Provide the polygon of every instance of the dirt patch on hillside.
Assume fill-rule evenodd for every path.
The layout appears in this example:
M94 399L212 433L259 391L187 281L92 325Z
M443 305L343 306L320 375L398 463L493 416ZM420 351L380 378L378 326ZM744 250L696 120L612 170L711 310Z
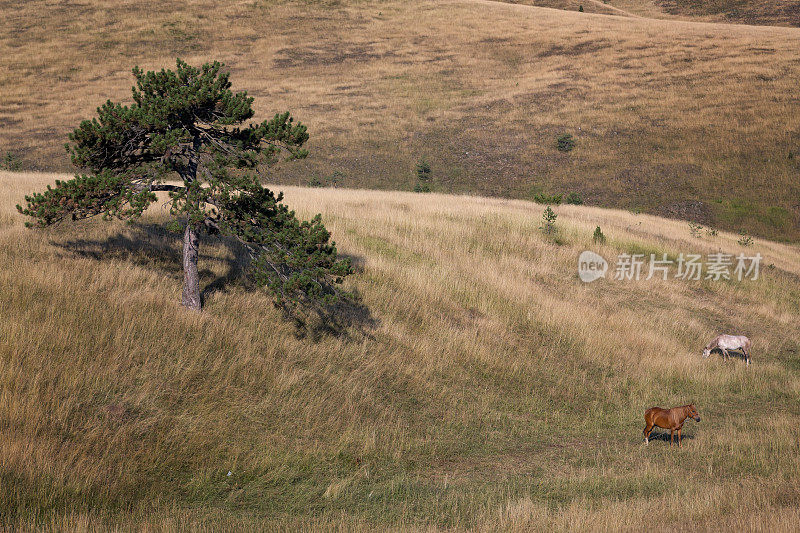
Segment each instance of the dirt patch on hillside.
M702 2L686 2L678 0L657 0L657 4L667 13L675 15L704 16L711 16L720 20L744 24L761 25L775 25L800 27L800 0L773 0L758 2L754 2L747 0L709 0Z
M657 211L659 215L671 218L687 220L705 224L709 223L712 219L712 215L710 207L704 202L696 200L690 200L686 201L676 202L661 206Z
M336 65L348 62L362 62L376 60L394 56L394 52L376 52L370 45L350 44L329 44L317 46L303 46L291 48L283 48L277 52L277 56L273 61L274 68L326 66Z
M604 39L597 39L577 43L573 45L568 45L556 44L538 53L536 57L543 58L553 56L573 56L585 54L593 54L611 47L613 43Z

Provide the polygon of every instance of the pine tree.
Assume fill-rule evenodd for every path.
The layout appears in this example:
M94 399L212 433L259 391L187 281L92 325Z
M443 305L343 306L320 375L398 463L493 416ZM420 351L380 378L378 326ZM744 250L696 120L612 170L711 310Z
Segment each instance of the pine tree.
M432 171L430 166L428 162L424 158L419 161L416 167L417 176L420 182L427 182L431 180L432 175Z
M593 242L599 244L605 244L606 240L606 238L601 229L600 226L597 226L593 234Z
M58 181L44 192L26 196L27 207L17 206L18 211L35 219L29 226L48 226L69 218L75 220L97 216L130 220L139 217L157 198L155 192L167 192L172 224L183 231L183 306L200 311L201 301L197 263L200 235L216 233L236 238L249 252L254 279L273 294L277 305L290 312L333 302L341 292L336 286L351 272L349 260L340 258L319 214L309 221L301 221L282 202L283 196L261 186L259 171L277 161L283 152L292 160L306 157L307 127L293 121L288 112L259 123L243 124L253 117L252 98L245 92L232 92L228 74L217 61L196 68L178 59L176 69L145 73L137 67L132 70L137 84L132 89L134 104L123 105L109 101L97 109L97 118L81 122L66 146L74 165L87 172L67 181Z
M542 226L540 227L544 232L549 234L554 232L555 228L555 223L557 215L550 206L547 206L542 215Z

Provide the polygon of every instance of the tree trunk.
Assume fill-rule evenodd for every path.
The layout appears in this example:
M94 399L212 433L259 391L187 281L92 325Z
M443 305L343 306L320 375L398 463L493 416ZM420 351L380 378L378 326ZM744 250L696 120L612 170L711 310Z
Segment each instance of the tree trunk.
M182 297L182 305L192 310L201 311L201 300L198 269L197 265L198 261L198 256L199 242L197 230L193 225L189 223L186 228L183 241L183 261L184 281Z

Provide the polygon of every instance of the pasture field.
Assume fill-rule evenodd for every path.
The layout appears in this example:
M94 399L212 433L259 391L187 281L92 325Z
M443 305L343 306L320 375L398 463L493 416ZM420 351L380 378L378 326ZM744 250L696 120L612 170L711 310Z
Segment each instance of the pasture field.
M415 183L414 166L423 157L431 163L435 191L531 200L536 194L578 193L589 204L697 220L717 227L792 242L800 238L800 97L796 88L800 73L800 28L688 22L694 15L663 15L674 2L650 3L644 0L572 1L548 4L565 10L482 0L356 0L284 1L280 0L163 2L93 0L80 3L33 2L0 2L5 29L0 38L0 156L10 151L24 170L69 170L63 147L67 134L107 99L129 102L132 65L148 70L173 67L177 56L195 64L217 58L230 66L234 88L254 95L258 118L287 109L309 126L311 158L273 175L277 183L303 185L312 182L358 188L411 190ZM745 21L782 24L791 22L796 1L705 1L701 20L731 20L725 13L757 10L762 15ZM556 138L571 133L577 144L568 154L556 150ZM786 8L788 19L762 14ZM576 12L578 2L587 12Z
M798 246L759 239L744 249L735 234L691 236L686 222L587 206L559 206L554 236L538 230L543 206L525 201L484 197L284 186L287 202L304 216L321 212L341 251L352 257L359 273L347 282L362 294L361 304L342 308L338 335L315 324L303 331L283 320L266 295L251 291L238 275L243 266L240 250L223 240L207 238L201 246L200 266L207 307L202 315L180 308L180 238L161 229L165 216L157 205L133 225L89 221L40 230L26 229L14 205L59 175L0 172L0 530L320 530L477 531L584 530L660 528L796 531L800 525L800 256ZM620 253L762 253L763 267L758 281L600 280L585 285L577 277L577 256L588 249L610 259ZM645 407L696 404L703 422L685 424L683 448L670 448L663 438L642 444ZM753 365L700 356L702 345L720 331L744 333L753 339ZM599 224L608 241L593 244L592 233Z

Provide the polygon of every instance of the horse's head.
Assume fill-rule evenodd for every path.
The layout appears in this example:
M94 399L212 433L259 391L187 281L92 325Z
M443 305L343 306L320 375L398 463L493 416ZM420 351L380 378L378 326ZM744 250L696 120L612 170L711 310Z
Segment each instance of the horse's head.
M696 421L700 423L701 419L698 412L693 404L691 404L687 406L686 411L687 416L692 418Z
M703 357L705 358L709 357L710 353L710 351L708 348L704 348L704 349L702 353Z

